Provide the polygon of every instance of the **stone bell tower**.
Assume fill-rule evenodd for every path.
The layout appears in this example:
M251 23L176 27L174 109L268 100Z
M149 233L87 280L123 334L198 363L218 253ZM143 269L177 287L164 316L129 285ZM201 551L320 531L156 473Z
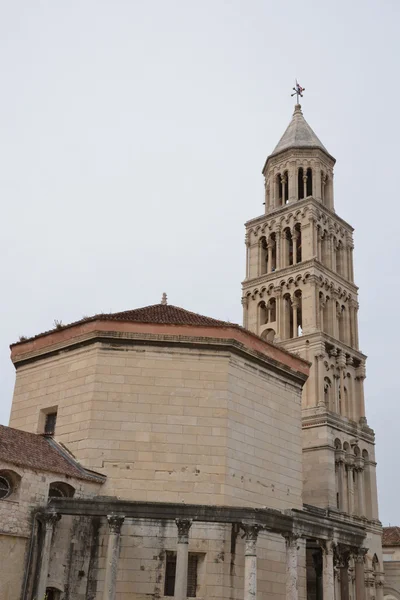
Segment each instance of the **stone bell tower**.
M353 228L334 212L334 159L304 119L301 106L297 104L291 121L278 144L266 160L263 170L265 181L265 214L246 223L246 242L247 259L242 301L244 326L264 338L300 355L311 363L311 373L302 396L304 503L333 510L363 520L374 539L374 550L381 562L374 447L374 434L367 423L364 404L365 355L358 348L358 292L353 273Z

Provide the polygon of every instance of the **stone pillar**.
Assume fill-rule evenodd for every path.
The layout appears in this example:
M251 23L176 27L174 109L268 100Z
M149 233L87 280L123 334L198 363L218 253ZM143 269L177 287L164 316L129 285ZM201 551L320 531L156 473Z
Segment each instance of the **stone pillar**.
M364 388L364 380L366 376L365 369L365 364L361 363L359 367L357 368L356 373L356 378L358 381L358 418L363 421L366 421L365 415L365 411Z
M365 497L364 474L364 459L360 456L356 458L357 485L358 491L358 512L359 516L366 516L365 501Z
M322 571L323 593L323 600L334 600L334 567L333 562L334 544L332 540L328 540L320 544L322 552Z
M347 457L346 471L347 469L347 478L348 500L348 512L350 515L354 514L354 484L353 480L354 462L354 457L349 455Z
M249 234L247 231L245 235L246 256L246 279L249 278L250 272L250 243Z
M320 165L317 165L313 170L313 195L317 200L321 201L321 172Z
M188 560L189 531L192 524L192 521L188 519L176 519L176 523L178 530L177 557L176 567L175 590L174 596L176 600L187 600L187 594Z
M325 173L322 174L321 187L321 198L322 202L326 207L326 189L327 177Z
M299 232L297 229L293 229L292 236L293 259L293 265L296 265L297 263L297 241L299 236Z
M281 229L279 225L276 229L276 269L278 269L282 268L281 251Z
M273 175L273 206L275 209L278 205L278 175Z
M338 508L342 511L347 512L347 502L345 502L345 489L346 491L345 482L345 453L342 449L335 450L335 460L337 464L338 468L338 484L339 504Z
M282 287L274 287L274 291L276 302L276 332L275 341L280 341L282 338L282 313L283 309L282 304Z
M359 343L358 324L358 311L359 307L358 302L355 303L354 314L354 323L355 329L354 331L355 347L357 350L359 347Z
M377 575L376 578L375 582L376 592L376 600L384 600L384 583L382 575Z
M354 554L355 570L355 578L356 596L356 600L366 600L365 587L364 565L364 561L365 549L361 549L356 553Z
M116 587L120 546L120 540L121 528L125 518L124 516L112 515L108 515L107 518L109 526L109 531L107 551L106 565L104 583L103 600L115 600L116 594Z
M244 577L244 600L256 600L257 596L257 539L261 526L256 524L242 524L241 526L245 532L245 554Z
M295 161L294 163L294 172L293 181L294 185L293 186L294 190L293 195L293 200L295 201L299 199L298 179L298 167Z
M307 196L307 180L308 178L306 174L304 174L303 177L303 189L304 191L303 198L306 198ZM304 172L306 173L306 169Z
M248 298L247 296L243 296L241 300L242 305L243 309L243 327L247 329L247 325L248 319L247 320L248 312Z
M341 407L341 411L339 411L342 416L348 416L348 408L345 404L344 381L344 373L346 366L346 359L344 354L340 353L337 359L337 364L339 368L340 378L340 389Z
M292 305L293 326L293 338L299 337L298 336L298 312L299 302L297 298L293 296Z
M286 199L285 201L286 195L286 187L288 184L288 180L286 176L284 174L282 177L282 205L283 207L286 203Z
M286 600L298 600L298 551L297 536L296 536L290 534L285 536L286 548Z
M349 600L349 588L348 565L348 557L349 556L345 555L341 557L340 566L340 600Z
M270 237L269 239L267 249L268 254L267 265L267 272L268 274L272 272L272 245L273 243Z
M49 513L40 516L39 519L44 528L44 538L41 555L41 564L36 596L39 600L45 598L48 579L51 546L55 525L61 517L56 513Z

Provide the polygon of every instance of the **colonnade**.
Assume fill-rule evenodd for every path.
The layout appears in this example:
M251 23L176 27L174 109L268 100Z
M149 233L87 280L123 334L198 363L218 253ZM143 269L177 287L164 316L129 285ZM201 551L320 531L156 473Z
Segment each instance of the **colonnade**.
M277 231L266 237L266 235L260 239L258 249L258 275L269 274L279 269L298 264L302 259L302 251L301 228L300 224L296 224L292 229L287 227L282 230L278 227Z
M353 253L354 245L352 240L341 240L337 238L333 229L329 231L322 229L319 225L313 224L317 228L316 235L314 235L315 245L313 254L322 264L351 282L354 282Z
M310 167L305 164L300 166L296 161L292 161L278 172L269 173L266 177L265 182L265 195L266 213L274 209L283 206L288 203L297 201L311 196L321 201L323 205L332 210L334 205L333 196L333 173L329 174L318 167Z
M371 493L371 481L372 477L370 472L371 464L368 453L365 449L362 454L363 455L351 453L347 442L342 449L338 439L335 451L335 464L337 496L337 506L340 510L349 514L371 519L376 517L373 512Z
M257 326L261 336L266 325L272 326L276 335L278 335L280 340L284 340L298 337L302 330L302 295L300 291L296 292L292 297L290 294L283 294L281 288L274 290L275 296L262 301L258 305Z
M342 300L334 290L330 290L328 293L321 291L319 293L319 300L317 308L317 328L337 339L349 346L357 349L359 344L358 333L358 310L359 306L357 301L352 299Z

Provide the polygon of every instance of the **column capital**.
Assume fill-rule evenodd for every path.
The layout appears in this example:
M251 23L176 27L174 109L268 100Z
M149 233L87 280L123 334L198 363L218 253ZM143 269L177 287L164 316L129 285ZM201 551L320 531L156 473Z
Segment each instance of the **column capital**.
M117 515L107 515L107 519L109 527L109 530L110 534L120 534L122 525L125 519L125 516Z
M351 551L351 555L353 559L356 564L362 564L364 563L364 559L368 551L368 549L364 547L360 547L362 548L353 548Z
M244 296L241 298L241 302L242 306L243 306L247 307L248 305L248 296Z
M336 543L332 540L318 540L318 543L322 551L323 555L333 555L335 551L336 547Z
M240 526L245 532L245 556L256 556L256 547L258 535L263 528L261 525L257 524L245 523L241 523Z
M181 519L177 518L175 520L178 530L178 543L184 543L188 544L189 536L189 531L191 527L192 523L192 519Z
M38 516L39 520L42 522L45 527L46 530L53 530L53 527L54 529L56 523L61 519L61 515L55 512L50 512L48 513L44 513Z

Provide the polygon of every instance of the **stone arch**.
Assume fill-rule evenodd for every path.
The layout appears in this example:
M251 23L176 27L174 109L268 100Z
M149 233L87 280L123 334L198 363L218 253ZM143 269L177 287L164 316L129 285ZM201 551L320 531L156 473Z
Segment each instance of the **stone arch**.
M55 481L50 483L49 487L48 498L59 497L65 497L72 498L75 493L75 488L71 485L61 481Z

